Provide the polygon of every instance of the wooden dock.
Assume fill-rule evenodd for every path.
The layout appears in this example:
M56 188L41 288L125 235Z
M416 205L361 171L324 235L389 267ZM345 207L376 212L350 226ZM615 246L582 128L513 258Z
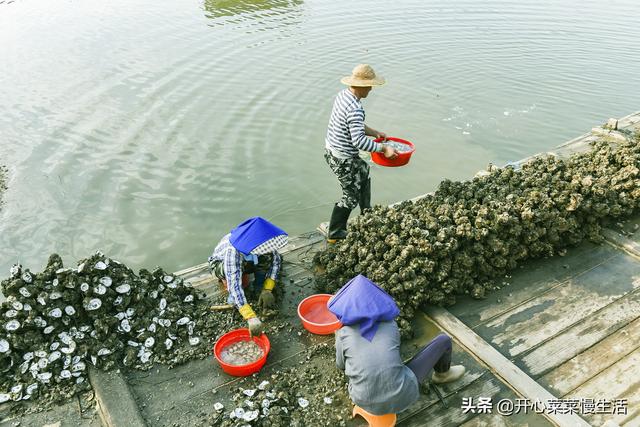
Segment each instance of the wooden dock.
M398 416L399 426L595 426L640 426L640 221L639 217L624 223L620 229L605 229L603 245L584 243L567 251L566 255L531 261L502 279L504 286L482 300L460 297L456 305L448 308L428 307L414 321L417 336L402 345L403 356L408 356L442 330L454 338L454 363L464 363L468 371L460 381L439 387L446 406L432 393L421 395L419 401ZM100 417L104 425L128 425L126 420L136 420L135 425L163 426L201 425L217 401L228 402L240 380L226 375L208 358L170 369L161 366L148 372L118 372L115 379L100 379L93 383L101 410ZM259 375L268 378L277 367L298 365L306 348L333 343L333 338L310 335L300 326L295 309L301 299L316 292L313 274L308 268L313 254L324 247L324 235L316 231L293 238L284 251L284 295L280 303L290 328L271 338L272 348L267 365ZM177 273L193 284L211 294L217 291L204 263ZM49 421L63 420L62 425L98 425L95 417L84 421L76 416L61 418L59 412L77 413L77 403L72 402L51 412ZM595 136L590 133L560 146L553 154L563 156L586 149ZM640 129L640 112L619 120L619 129ZM5 420L0 425L43 425L33 415ZM135 414L118 418L121 396L126 396ZM326 357L326 369L334 369L332 357ZM498 402L511 402L512 407L498 407ZM109 387L120 387L121 391L102 392ZM365 425L358 419L349 421L349 425Z

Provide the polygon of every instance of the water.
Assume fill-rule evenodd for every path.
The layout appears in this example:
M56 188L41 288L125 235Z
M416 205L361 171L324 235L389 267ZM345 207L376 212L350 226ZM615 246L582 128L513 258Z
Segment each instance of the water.
M333 313L328 310L326 299L325 301L319 302L310 306L304 314L306 320L316 324L323 325L327 325L338 321L337 317Z
M10 265L17 260L39 270L50 253L57 250L68 264L99 249L135 268L159 265L175 270L205 261L220 237L247 216L262 215L293 234L308 231L328 218L332 204L339 196L338 184L323 161L323 139L334 95L342 88L338 80L360 62L368 62L389 82L364 100L369 126L415 143L417 150L406 168L384 168L372 165L374 203L388 203L431 191L442 178L466 179L490 162L500 164L548 149L605 121L638 110L639 77L640 3L634 0L607 2L569 0L561 2L449 1L384 1L272 0L255 1L139 0L88 1L0 0L0 162L9 166L9 187L0 216L0 277L7 277Z

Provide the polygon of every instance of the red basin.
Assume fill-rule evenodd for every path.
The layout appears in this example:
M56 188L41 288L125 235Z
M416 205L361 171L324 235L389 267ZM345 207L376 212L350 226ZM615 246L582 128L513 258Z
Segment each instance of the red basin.
M327 335L333 333L343 325L341 323L333 313L328 310L327 302L333 296L329 294L316 294L306 298L299 303L297 311L300 318L305 329L312 333L320 335Z
M223 371L233 376L247 376L260 371L265 364L270 350L270 342L267 336L263 334L259 337L251 337L248 328L240 328L227 333L218 339L214 346L213 350L215 358L220 365ZM239 341L247 341L251 339L263 349L264 355L258 360L252 363L245 365L231 365L223 362L220 355L224 348Z
M415 145L409 141L397 138L391 137L387 137L387 140L397 142L411 147L411 150L406 152L398 153L397 157L393 159L389 159L384 156L384 154L375 152L371 153L371 157L373 162L382 166L391 167L396 167L406 165L409 161L412 155L415 151ZM380 142L383 140L379 138L374 141L376 142Z

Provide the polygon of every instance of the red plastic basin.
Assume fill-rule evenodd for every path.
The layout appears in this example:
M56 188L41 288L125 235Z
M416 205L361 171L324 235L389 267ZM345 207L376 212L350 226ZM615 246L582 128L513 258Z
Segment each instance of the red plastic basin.
M373 152L371 155L373 162L379 165L387 167L396 167L406 165L409 161L412 155L415 151L415 145L409 141L397 138L391 137L387 137L387 140L396 142L404 144L410 146L411 150L406 152L398 153L397 157L393 159L389 159L385 157L383 153ZM381 142L383 139L379 138L374 140L377 142Z
M218 339L213 348L214 355L224 372L234 376L247 376L260 371L265 364L270 350L270 342L267 336L263 334L259 337L250 337L250 331L246 328L240 328L227 333ZM256 343L264 350L264 355L258 360L252 363L244 365L231 365L222 361L221 357L221 353L224 348L239 341L247 341L251 339Z
M333 313L328 310L327 302L333 296L329 294L316 294L308 297L301 301L298 306L297 312L305 329L312 333L320 335L327 335L332 333L343 326Z

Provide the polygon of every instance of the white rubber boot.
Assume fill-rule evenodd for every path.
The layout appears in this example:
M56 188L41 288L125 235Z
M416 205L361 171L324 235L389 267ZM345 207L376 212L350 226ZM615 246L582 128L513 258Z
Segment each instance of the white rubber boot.
M450 382L455 381L462 377L466 370L464 366L460 365L454 365L456 366L451 366L449 370L445 372L441 373L434 372L432 375L432 382L435 384L441 384Z

